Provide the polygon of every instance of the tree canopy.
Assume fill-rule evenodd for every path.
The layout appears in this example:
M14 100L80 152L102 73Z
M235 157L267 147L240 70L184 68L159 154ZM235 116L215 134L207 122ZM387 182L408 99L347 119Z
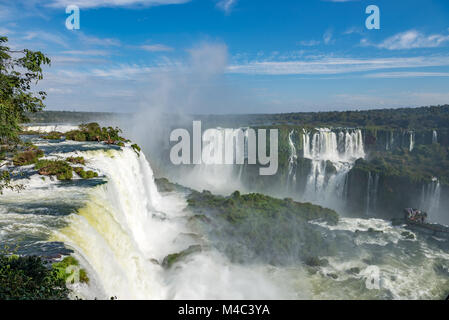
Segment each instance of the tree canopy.
M2 144L9 144L18 142L18 133L20 129L19 123L27 121L26 113L33 113L41 110L45 107L44 102L46 95L44 91L34 91L33 86L43 79L42 65L50 65L51 60L40 51L33 51L26 49L16 51L7 46L8 38L0 36L0 139Z

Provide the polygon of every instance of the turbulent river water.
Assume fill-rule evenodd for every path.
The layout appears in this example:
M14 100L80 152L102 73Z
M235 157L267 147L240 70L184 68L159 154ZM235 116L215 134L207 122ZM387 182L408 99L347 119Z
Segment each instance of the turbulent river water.
M342 218L337 226L315 223L325 237L335 240L339 254L326 258L329 262L326 266L311 268L302 264L278 266L248 260L242 263L234 263L218 250L205 234L200 234L189 225L188 219L192 214L187 209L185 194L177 192L159 193L155 184L152 169L143 152L138 153L128 146L120 149L93 142L84 143L69 141L52 142L33 136L28 136L35 144L45 151L48 158L59 158L71 156L83 156L86 160L86 167L97 172L99 177L91 180L74 179L67 183L39 176L32 166L23 167L15 182L26 186L21 192L6 191L0 198L0 241L2 245L18 246L18 253L43 255L52 258L72 252L89 275L90 283L71 285L75 295L89 299L95 298L104 299L114 296L120 299L441 299L449 294L449 246L447 241L411 232L379 219L366 219ZM189 256L169 269L162 268L161 261L169 254L178 252L194 244L202 244L203 250Z

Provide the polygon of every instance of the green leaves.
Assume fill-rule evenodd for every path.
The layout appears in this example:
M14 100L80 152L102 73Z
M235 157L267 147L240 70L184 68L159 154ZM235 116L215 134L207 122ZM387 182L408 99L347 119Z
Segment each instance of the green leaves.
M19 129L19 123L27 121L26 113L29 112L33 113L42 110L45 106L43 101L47 95L43 90L36 93L32 91L33 87L38 81L43 79L42 65L50 65L51 61L42 52L25 49L21 51L12 51L5 45L0 45L0 140L1 144L17 143ZM4 44L8 42L8 37L0 37L0 44Z
M40 300L44 299L53 300L67 300L69 292L64 280L58 277L57 271L47 268L41 258L33 256L26 257L8 256L0 254L0 300Z

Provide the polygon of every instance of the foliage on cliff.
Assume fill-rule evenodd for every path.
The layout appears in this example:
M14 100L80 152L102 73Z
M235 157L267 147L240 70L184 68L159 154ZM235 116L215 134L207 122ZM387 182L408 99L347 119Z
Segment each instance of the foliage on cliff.
M411 151L405 148L395 150L391 152L372 152L368 160L358 159L354 169L369 171L373 173L379 173L385 176L396 176L407 177L414 182L429 182L436 176L443 184L449 184L449 148L436 144L429 145L418 145Z
M71 256L66 256L63 260L59 262L53 263L52 268L56 273L58 278L62 279L66 281L70 278L72 284L76 281L83 283L88 283L89 279L85 270L80 268L79 267L79 262L75 258ZM75 279L77 275L80 279ZM79 274L75 274L76 271Z
M69 290L66 286L65 280L58 276L58 273L45 265L41 258L33 256L24 257L12 256L7 256L0 253L0 300L68 300Z
M192 220L205 228L213 242L233 260L244 262L249 256L274 264L286 264L300 260L304 262L316 257L334 254L335 246L322 236L316 225L308 223L313 220L318 220L333 224L337 224L339 217L335 211L307 203L300 203L287 199L282 200L259 194L252 194L242 195L237 191L228 197L216 196L207 191L201 193L193 191L188 198L188 207L195 215Z

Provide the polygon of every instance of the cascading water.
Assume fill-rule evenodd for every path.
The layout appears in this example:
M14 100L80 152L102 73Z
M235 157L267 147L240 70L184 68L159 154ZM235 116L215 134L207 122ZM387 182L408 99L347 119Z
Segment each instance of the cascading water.
M374 178L370 171L369 173L368 171L367 193L366 208L366 216L368 217L372 216L372 213L375 212L377 203L377 199L379 180L379 174L375 172L374 176Z
M296 148L293 142L292 137L295 132L292 130L288 135L290 155L289 156L288 174L287 181L287 192L294 191L294 190L296 183L296 175L297 157L298 159Z
M415 133L412 131L410 131L409 134L409 150L410 152L413 151L415 144Z
M432 135L432 143L438 143L438 135L436 130L433 130Z
M343 205L345 189L346 178L356 159L365 157L364 145L361 130L356 129L354 130L349 129L336 132L326 128L320 128L311 133L303 131L304 150L303 157L311 160L311 170L308 176L303 200L315 202L324 205L335 208Z
M203 142L201 158L201 164L197 164L182 177L182 181L178 182L200 191L205 189L217 193L228 194L236 190L242 190L241 178L244 170L244 164L237 164L236 159L242 156L240 148L235 148L234 159L233 164L222 164L224 163L214 164L217 159L215 154L211 153L209 148L205 147ZM247 159L247 132L246 128L240 128L243 132L243 137L233 135L233 131L228 129L218 128L214 128L218 133L219 141L217 146L221 146L223 151L225 151L225 146L235 144L235 145L244 144L243 158ZM224 153L221 158L224 159Z
M270 299L277 297L287 298L291 293L272 283L265 268L253 267L251 277L246 267L233 265L223 255L211 249L193 255L183 262L182 267L167 271L160 264L167 255L185 250L191 245L201 245L204 241L200 235L194 234L187 222L188 214L184 210L187 203L182 195L176 194L161 196L157 190L153 177L153 172L143 153L136 154L129 146L122 150L90 151L77 153L85 158L90 167L104 175L107 183L94 188L85 206L67 218L69 226L53 231L52 241L60 241L73 250L88 272L90 280L89 288L79 287L76 292L87 298L107 298L114 296L120 299L185 299L228 298L253 299L260 296Z
M438 213L440 201L440 197L441 191L440 183L437 178L433 178L432 182L422 186L421 201L420 208L429 214L429 217L431 220L436 218Z

